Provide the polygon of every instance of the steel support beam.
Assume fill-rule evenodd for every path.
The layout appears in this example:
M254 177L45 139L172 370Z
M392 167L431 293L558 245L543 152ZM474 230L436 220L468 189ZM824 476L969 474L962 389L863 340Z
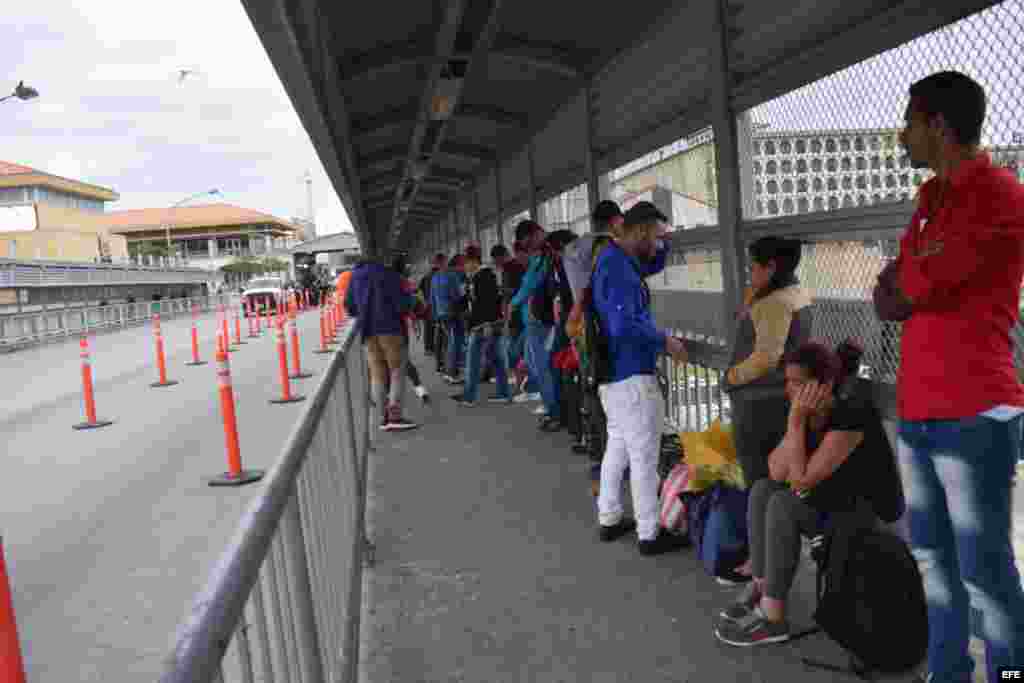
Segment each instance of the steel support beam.
M471 56L467 63L458 88L450 97L450 105L455 111L459 107L462 95L467 87L481 71L480 65L485 59L493 44L499 29L499 15L503 0L490 0L488 10L476 37ZM448 118L436 123L431 130L432 134L428 136L428 125L418 125L410 149L409 161L406 165L406 174L411 176L411 167L414 160L422 161L426 165L427 175L433 162L433 156L442 147L452 119ZM433 96L441 75L439 68L431 74L420 105L423 112L429 111ZM439 55L451 56L454 51L455 36L443 32L439 42ZM465 9L465 0L451 0L453 8L457 8L457 13L461 19ZM418 183L414 182L411 190L406 198L414 203L419 190ZM405 191L400 188L396 194L400 195ZM397 200L401 201L403 197L398 195ZM395 227L400 231L400 224Z
M481 228L478 193L478 186L474 184L471 191L472 212L477 243L481 245L482 249Z
M412 126L416 124L420 113L415 107L401 107L372 116L359 119L352 124L354 138L372 135L381 131L400 126ZM529 120L527 115L519 113L506 111L496 107L481 105L462 105L452 113L452 118L476 119L504 127L525 128L528 124Z
M529 186L528 195L530 218L535 221L539 222L538 208L537 185L535 171L534 148L533 138L527 144L528 178Z
M585 132L584 155L584 166L588 200L588 214L592 214L600 199L600 190L596 164L596 158L593 141L593 100L592 83L588 81L583 87L583 128Z
M438 57L430 52L433 46L427 38L421 37L404 42L381 46L348 61L341 76L346 81L376 77L390 71L419 66L434 66L438 61ZM488 58L522 65L537 71L555 74L567 78L580 78L581 72L577 64L590 55L576 55L558 46L547 46L517 38L506 46L501 46L487 54ZM454 53L446 58L451 61L469 62L473 55L466 53Z
M721 261L723 288L724 320L733 320L742 302L742 294L745 283L745 250L740 234L742 223L742 202L736 114L731 103L731 75L729 59L729 27L727 21L727 0L715 0L715 20L711 45L710 73L712 85L710 99L716 154L719 232L721 243ZM730 330L730 345L735 343L735 330Z
M498 243L505 244L504 236L503 215L503 196L501 184L501 167L500 162L495 165L494 171L495 179L496 201L496 211L497 215L496 226L496 232Z

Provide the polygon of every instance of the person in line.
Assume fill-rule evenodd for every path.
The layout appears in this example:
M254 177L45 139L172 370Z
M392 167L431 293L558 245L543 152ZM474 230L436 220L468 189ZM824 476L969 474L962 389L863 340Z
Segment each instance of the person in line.
M403 331L406 348L409 348L409 343L412 331L417 327L417 318L422 319L426 314L425 308L416 297L418 286L413 280L409 278L410 267L406 253L397 254L392 263L392 267L402 278L402 289L405 294L413 296L415 300L414 308L403 315ZM422 381L418 370L411 358L407 358L405 363L407 377L411 382L414 392L424 404L430 404L430 396Z
M945 70L911 84L900 141L915 168L930 168L936 175L920 188L917 208L901 241L898 258L882 271L876 291L876 308L883 319L903 320L897 387L899 426L898 456L908 502L907 524L910 543L922 573L929 614L928 674L935 683L963 683L972 680L973 661L968 652L971 601L981 608L988 680L995 681L998 667L1020 666L1024 659L1024 600L1011 537L1013 473L1021 454L1024 392L1014 367L1011 330L1019 319L1020 288L1024 270L1024 188L1009 171L996 167L980 146L987 105L985 91L976 81L959 72Z
M441 254L436 254L433 260L431 270L422 277L419 283L419 292L427 306L424 322L424 331L423 336L424 350L427 355L434 355L437 333L434 312L431 306L431 285L433 276L443 268L445 257Z
M529 266L529 254L522 242L516 240L513 244L512 258L503 262L502 270L506 301L505 306L505 314L508 321L509 357L508 368L513 369L520 367L520 361L527 370L522 374L516 373L516 383L521 392L512 399L517 403L540 401L539 384L529 367L527 360L525 316L521 310L512 308L511 303L522 284Z
M541 429L545 431L558 431L564 427L576 427L576 413L579 407L576 398L574 376L577 370L575 357L571 354L570 341L566 328L569 315L574 306L573 292L564 268L563 253L578 240L578 236L571 230L563 229L548 234L546 245L551 257L551 265L538 301L543 302L550 300L554 322L553 330L544 345L552 357L552 371L559 403L559 417L557 421L548 420L541 423Z
M591 292L590 287L591 276L600 254L622 227L623 215L618 204L610 200L601 200L592 214L592 233L583 236L567 247L563 256L563 264L573 292L573 307L567 323L567 333L575 346L582 365L588 362L585 336L586 310L590 305ZM582 426L580 443L573 446L575 451L589 453L592 460L599 462L604 452L606 429L606 420L600 401L597 385L581 380L581 400ZM582 371L581 378L590 374Z
M486 347L500 343L503 323L501 312L501 295L497 277L490 267L481 267L481 253L479 247L471 246L466 249L465 267L469 277L468 288L469 310L467 325L470 331L466 367L466 381L463 392L452 397L458 404L468 407L476 404L481 377L481 359ZM506 361L499 352L495 357L495 374L497 382L497 393L490 401L508 403L512 398L508 387Z
M348 289L353 275L353 269L346 269L337 276L335 287L337 297L335 301L343 304L346 302ZM343 314L345 313L344 304L341 309Z
M724 388L730 397L737 455L748 488L768 476L768 457L784 434L786 413L785 380L781 361L786 353L794 350L809 339L812 320L811 298L799 283L795 273L801 259L801 243L797 240L778 237L764 237L749 246L750 266L750 285L740 312L731 361ZM742 581L750 575L751 565L749 561L736 569L735 579ZM720 583L730 583L729 579L721 578Z
M359 318L359 328L362 340L366 347L371 379L371 398L383 411L381 429L387 431L402 431L418 428L418 424L405 418L400 404L404 392L405 366L408 356L408 347L403 316L413 308L414 296L403 291L402 278L396 270L376 261L367 259L360 261L352 271L351 281L348 285L344 302L348 314Z
M659 354L669 354L678 362L685 362L687 357L682 341L655 327L650 307L650 294L645 281L651 270L664 266L668 250L662 238L666 229L666 217L651 202L640 202L626 213L620 235L601 253L592 281L593 304L605 342L609 375L600 383L599 392L608 426L606 451L601 465L599 494L597 502L600 540L611 542L636 529L639 540L638 547L641 555L654 555L677 550L686 546L688 539L658 528L658 462L665 407L655 374ZM623 478L628 465L636 521L624 518L621 498Z
M520 260L513 258L506 246L499 244L491 248L491 257L501 276L501 316L505 323L497 353L502 355L505 362L507 381L516 380L513 370L522 358L523 348L523 334L524 330L521 316L509 314L510 303L521 284L526 271L525 265ZM520 395L515 395L512 400L515 401Z
M449 376L452 371L447 365L450 320L454 314L455 298L458 294L457 287L457 277L448 266L447 258L442 254L438 254L435 261L438 270L432 275L430 290L430 304L436 327L436 340L434 346L435 351L436 371L444 377Z
M461 254L457 254L449 260L449 273L453 280L452 291L453 313L449 318L447 358L446 363L449 370L444 379L451 384L461 384L464 380L462 373L465 363L465 357L467 339L466 332L466 316L468 309L467 282L465 267L465 257Z
M520 222L516 228L516 239L530 256L529 267L522 284L510 303L512 310L521 310L526 330L526 345L527 361L538 384L543 402L543 412L540 416L542 430L560 425L559 416L558 390L551 364L551 354L546 343L554 328L553 300L547 296L542 296L552 265L552 255L546 244L546 232L537 222L528 219Z
M900 487L884 428L869 391L855 383L863 350L849 340L834 351L817 342L808 342L788 354L784 364L785 390L788 402L784 437L769 456L769 477L758 480L752 487L748 507L748 529L753 578L736 602L721 612L716 637L727 644L744 647L783 642L791 636L786 614L786 602L799 566L802 536L812 537L825 533L829 513L855 511L858 497L876 498Z

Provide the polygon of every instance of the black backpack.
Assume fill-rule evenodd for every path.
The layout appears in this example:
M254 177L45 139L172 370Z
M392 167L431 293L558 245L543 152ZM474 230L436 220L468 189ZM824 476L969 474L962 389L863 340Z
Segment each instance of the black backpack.
M895 674L913 670L925 658L928 644L928 616L922 580L917 564L905 542L897 536L879 528L862 512L832 514L825 550L824 574L819 583L818 605L813 617L824 632L846 650L858 664L853 666L854 672L872 671Z

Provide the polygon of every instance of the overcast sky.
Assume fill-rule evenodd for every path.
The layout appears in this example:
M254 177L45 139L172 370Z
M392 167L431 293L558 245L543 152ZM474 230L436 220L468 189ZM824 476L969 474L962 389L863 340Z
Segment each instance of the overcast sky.
M308 168L313 178L313 205L319 230L350 229L348 220L239 0L177 0L170 2L107 0L27 0L5 3L0 32L0 91L9 92L20 79L39 90L42 96L29 102L10 100L0 104L0 159L114 188L122 197L107 210L168 206L196 192L218 187L226 202L268 212L282 218L306 215L306 191L302 178ZM200 73L179 83L177 69L195 69Z

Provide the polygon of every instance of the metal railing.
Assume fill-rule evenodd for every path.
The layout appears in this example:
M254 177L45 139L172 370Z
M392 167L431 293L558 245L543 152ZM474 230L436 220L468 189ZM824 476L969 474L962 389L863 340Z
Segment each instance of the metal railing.
M21 287L122 284L169 284L202 283L208 281L214 274L207 270L192 267L174 266L146 266L129 263L114 264L8 259L2 258L0 262L0 287Z
M203 297L163 300L55 310L46 312L16 314L8 316L0 316L0 350L8 350L50 341L57 341L80 335L119 329L146 323L157 313L164 320L191 314L193 305L197 305L202 312L207 312L222 304L230 306L239 301L238 294L221 294Z
M203 591L194 599L192 612L180 628L175 648L165 664L160 683L204 683L227 680L300 681L304 683L353 682L357 678L363 562L372 556L365 523L368 454L371 449L369 383L363 351L353 322L342 331L339 348L288 439L282 454L264 479L264 489L249 506L234 537L213 570ZM236 657L225 657L233 649Z

